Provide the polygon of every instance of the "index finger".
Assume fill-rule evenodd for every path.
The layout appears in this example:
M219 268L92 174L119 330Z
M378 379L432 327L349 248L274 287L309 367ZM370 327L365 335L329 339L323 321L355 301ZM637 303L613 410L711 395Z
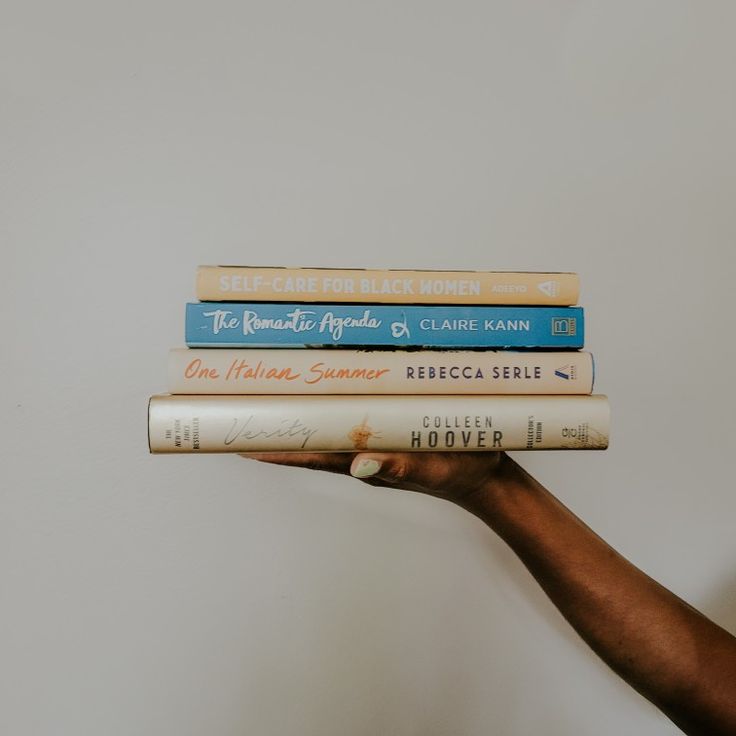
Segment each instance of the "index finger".
M241 457L258 460L262 462L295 467L302 467L310 469L343 474L349 474L352 461L356 453L333 452L311 453L290 452L286 453L274 453L260 452L258 453L239 453Z

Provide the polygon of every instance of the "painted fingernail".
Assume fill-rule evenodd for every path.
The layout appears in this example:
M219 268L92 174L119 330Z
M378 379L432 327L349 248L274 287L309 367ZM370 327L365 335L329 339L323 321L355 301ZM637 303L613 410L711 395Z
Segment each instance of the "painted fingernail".
M381 467L381 462L374 459L361 459L355 466L351 468L350 472L353 477L360 478L365 478L373 476L378 473Z

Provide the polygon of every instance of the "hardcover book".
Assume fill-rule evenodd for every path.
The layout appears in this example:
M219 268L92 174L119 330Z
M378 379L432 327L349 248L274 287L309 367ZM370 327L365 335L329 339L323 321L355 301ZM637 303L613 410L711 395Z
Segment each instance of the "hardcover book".
M543 348L569 350L581 348L584 343L583 309L579 307L510 307L416 306L273 303L269 304L220 302L216 303L191 303L186 306L186 344L191 347L298 347L328 345L339 346L364 346L462 348Z
M483 350L479 351L439 351L323 349L310 350L298 349L184 349L172 349L169 354L169 391L174 394L590 394L593 387L593 359L590 353L579 351L557 352Z
M272 301L424 304L451 304L574 305L579 300L579 277L574 273L536 272L508 272L299 268L232 266L200 266L197 275L197 298L203 301Z
M606 396L205 396L152 396L149 406L149 446L152 453L194 453L312 451L447 451L573 449L604 449L608 446L609 408Z

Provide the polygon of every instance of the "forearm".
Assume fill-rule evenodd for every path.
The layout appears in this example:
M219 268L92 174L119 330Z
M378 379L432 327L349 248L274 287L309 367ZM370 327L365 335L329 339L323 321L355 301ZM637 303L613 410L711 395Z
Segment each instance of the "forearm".
M686 604L624 559L503 453L441 453L360 453L353 458L343 453L280 454L260 455L259 459L286 465L298 465L335 472L350 472L367 483L417 491L453 501L480 517L510 545L564 616L607 664L692 736L736 735L736 639Z
M606 663L690 734L736 734L736 640L618 554L515 463L508 458L493 478L464 505L488 524L509 544L564 616Z

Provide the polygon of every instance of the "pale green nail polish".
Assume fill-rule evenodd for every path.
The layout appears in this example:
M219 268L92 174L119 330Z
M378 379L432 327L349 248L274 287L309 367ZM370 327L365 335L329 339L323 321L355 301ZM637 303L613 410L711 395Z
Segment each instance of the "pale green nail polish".
M351 469L351 476L358 478L366 478L375 475L381 469L381 462L374 459L361 459L354 469Z

